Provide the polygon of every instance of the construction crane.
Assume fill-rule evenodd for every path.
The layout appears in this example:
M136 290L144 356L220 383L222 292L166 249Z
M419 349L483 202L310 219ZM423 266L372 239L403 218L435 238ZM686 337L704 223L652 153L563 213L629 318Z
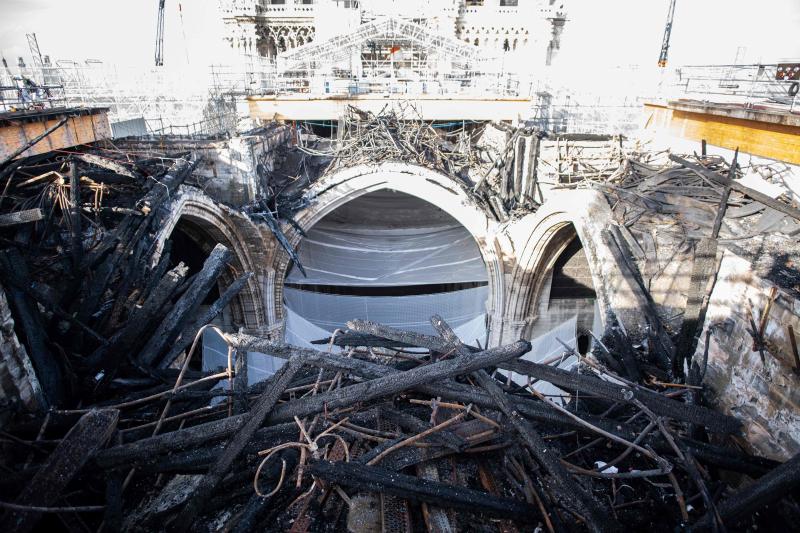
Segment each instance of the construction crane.
M673 22L676 0L670 0L670 4L664 34L661 50L658 62L658 67L665 68L667 65L668 53L672 26Z
M34 65L40 72L43 67L43 61L37 38L35 33L30 34L25 34L28 41L30 51Z
M158 9L158 15L155 52L155 66L163 66L164 62L163 60L164 32L165 0L159 0Z

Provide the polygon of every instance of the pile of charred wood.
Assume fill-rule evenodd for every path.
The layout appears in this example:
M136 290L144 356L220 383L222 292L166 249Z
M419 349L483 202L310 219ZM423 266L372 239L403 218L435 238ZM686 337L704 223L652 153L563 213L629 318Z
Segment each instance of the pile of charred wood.
M357 320L325 340L321 351L299 348L244 334L224 335L230 351L228 368L208 375L189 370L198 337L173 381L80 409L51 410L44 419L29 420L4 432L3 524L8 531L30 531L37 526L83 530L378 531L527 531L618 530L622 526L669 531L681 526L721 530L736 523L775 527L792 514L754 512L783 498L797 483L800 458L781 464L738 451L730 438L740 430L740 422L698 404L698 389L662 384L646 386L615 375L591 357L581 359L581 371L568 371L520 358L531 349L526 340L488 350L464 345L441 318L431 318L438 337L398 330ZM250 386L237 371L242 354L279 357L287 361L270 379ZM551 398L537 391L538 380L558 386L564 394ZM731 473L755 479L743 489L731 490ZM508 370L528 378L523 387L504 378Z
M526 340L488 349L463 344L440 317L430 320L436 337L355 320L311 350L246 335L218 332L228 345L228 366L210 371L198 370L203 332L251 275L235 271L233 284L204 312L200 306L230 260L230 252L219 244L191 277L183 264L172 265L168 247L160 251L156 236L169 214L170 200L198 162L190 153L154 160L108 149L52 154L14 162L0 169L2 308L6 300L17 324L4 323L3 340L17 334L27 350L37 385L36 409L11 403L2 406L0 522L3 531L61 530L78 531L230 530L353 531L556 531L695 528L721 531L728 527L779 528L797 521L798 507L786 496L800 484L800 456L782 464L746 453L737 443L741 421L703 406L703 361L694 361L692 378L675 383L643 364L649 357L615 329L586 356L570 372L539 361ZM248 361L266 355L286 361L268 380L248 383ZM559 394L541 392L542 382L558 387Z
M630 279L647 293L651 283L682 257L688 257L691 267L687 304L680 316L675 347L662 350L672 365L670 379L683 379L684 361L690 361L703 325L709 284L716 276L722 251L727 248L755 263L767 256L776 265L763 274L789 293L800 296L800 271L793 261L778 261L779 254L796 255L797 237L800 233L800 210L796 205L796 195L788 185L791 174L788 166L781 163L749 163L745 166L738 163L738 150L730 162L723 157L705 154L705 149L702 154L687 156L665 153L631 153L615 168L607 167L601 170L591 167L570 175L571 182L560 185L561 189L592 188L602 192L608 201L615 224L603 236L616 256L619 264L626 264ZM759 326L751 319L751 336L764 361L764 330L767 308ZM650 307L648 319L651 325L660 322L654 307ZM664 327L656 326L662 344L670 344L662 334ZM749 303L745 301L749 315L758 316Z
M396 110L387 106L376 115L348 105L342 125L343 129L339 134L340 142L332 151L322 152L305 147L300 148L310 155L331 157L331 163L325 172L330 173L340 169L363 164L373 164L385 161L404 161L435 169L450 175L466 180L472 167L479 163L472 145L473 130L464 126L449 132L437 131L430 122L422 120L421 116L411 103L406 103ZM409 120L408 116L420 118Z
M117 377L135 374L162 379L161 374L185 349L199 329L215 317L251 275L244 272L203 316L197 316L199 307L231 259L231 252L220 244L211 252L201 270L190 275L186 264L170 262L170 243L156 243L156 237L170 215L171 201L180 185L189 177L199 160L192 154L180 154L168 159L148 159L107 148L63 154L51 153L14 162L3 170L0 179L5 185L2 200L0 266L4 293L16 321L16 328L40 384L39 406L44 407L85 402L119 394Z

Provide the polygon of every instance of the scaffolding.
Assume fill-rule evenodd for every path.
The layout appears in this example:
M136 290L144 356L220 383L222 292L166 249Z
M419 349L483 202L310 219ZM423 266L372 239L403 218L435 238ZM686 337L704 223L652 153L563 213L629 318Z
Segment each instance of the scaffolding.
M186 71L149 68L121 67L94 61L59 61L54 65L17 66L16 73L6 68L0 81L0 110L5 111L59 107L77 107L108 108L111 124L136 119L143 119L152 133L166 133L180 131L210 134L221 133L213 128L214 124L235 124L235 120L208 115L212 112L219 111L231 112L231 105L220 105L220 99L230 100L230 95L247 93L245 70L240 69L234 77L232 68L227 69L227 74L221 76L215 69Z
M457 96L472 95L484 97L517 97L529 94L531 86L521 82L520 76L505 71L502 60L457 39L443 35L430 28L408 20L389 17L381 17L361 25L356 30L338 35L324 41L317 41L280 54L274 64L267 67L252 88L259 95L289 95L295 93L306 93L312 96L352 96L364 94L403 95L409 97L428 95Z
M675 69L670 95L676 98L690 98L706 101L723 101L727 103L735 103L750 107L761 105L767 105L792 111L798 108L798 89L800 85L800 64L791 64L794 70L787 74L787 64L775 64L711 65L686 66Z

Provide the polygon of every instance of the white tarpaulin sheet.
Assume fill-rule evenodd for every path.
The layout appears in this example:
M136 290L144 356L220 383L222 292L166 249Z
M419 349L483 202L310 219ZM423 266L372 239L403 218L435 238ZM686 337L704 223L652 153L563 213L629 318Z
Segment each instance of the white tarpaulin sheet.
M572 368L577 361L577 356L567 356L567 349L559 341L563 342L570 348L577 351L577 316L573 316L547 333L531 340L532 347L531 351L524 355L522 359L534 362L541 362L557 356L563 356L556 366L559 368L568 370ZM545 395L550 396L552 400L559 401L561 396L566 392L547 382L539 381L532 385L534 389ZM510 371L511 380L519 385L526 386L528 382L528 377Z
M559 368L566 370L571 370L579 360L576 356L567 356L567 349L563 344L577 352L577 316L574 316L547 333L531 340L532 350L521 358L534 362L541 362L557 356L562 356L558 363L552 363ZM539 381L532 388L543 394L551 396L551 399L564 403L560 396L569 396L569 391L565 391L547 382ZM603 335L603 323L598 304L595 300L592 333L599 338ZM509 371L510 378L519 385L526 386L528 382L527 376L523 376Z
M322 328L310 322L287 307L285 307L285 341L286 343L306 348L312 348L318 350L327 350L327 346L313 345L310 341L330 338L333 332ZM331 351L339 351L339 347L333 346Z
M373 229L362 231L349 227L345 229L319 224L308 231L299 248L299 257L308 277L304 277L296 267L292 269L287 279L288 283L317 285L362 286L394 286L436 284L487 281L487 275L485 267L474 239L463 226L442 226L430 228L392 229Z

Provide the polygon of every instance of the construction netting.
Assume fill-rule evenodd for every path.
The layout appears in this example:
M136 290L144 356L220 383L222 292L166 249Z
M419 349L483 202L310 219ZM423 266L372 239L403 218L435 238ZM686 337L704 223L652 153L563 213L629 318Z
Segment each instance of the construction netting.
M228 346L224 339L214 330L208 329L203 332L202 342L203 346L202 369L206 372L216 372L226 368L229 364L228 357ZM265 380L276 372L284 363L283 359L278 358L256 352L247 352L247 376L249 385ZM218 387L227 389L227 382L223 381L218 384ZM232 367L234 363L232 359L231 363Z
M486 342L486 303L489 295L487 271L474 237L451 217L431 204L407 195L382 191L355 200L338 209L310 229L300 243L298 254L307 276L296 265L289 271L284 292L286 342L306 347L310 341L329 337L337 329L346 327L347 322L354 319L369 320L399 329L435 334L429 322L432 315L441 315L467 343Z
M334 211L307 231L296 251L307 276L294 264L286 278L283 294L285 333L285 342L302 347L328 349L310 342L328 338L338 329L345 329L348 321L356 319L368 320L399 329L435 335L430 322L432 315L441 315L465 343L487 345L486 305L489 294L487 271L474 237L454 219L436 206L409 195L387 191L379 191L351 201ZM266 378L279 368L282 362L261 354L249 354L248 365L250 381ZM227 366L227 349L215 339L209 337L203 364L209 369Z
M315 326L329 332L339 328L344 328L347 321L354 319L368 320L399 329L415 331L422 333L435 334L430 322L431 315L438 314L453 328L457 328L485 314L485 306L488 295L488 286L449 292L406 296L349 296L326 294L287 288L284 292L284 300L288 311L300 316Z
M303 239L299 252L300 260L306 272L307 278L296 268L292 269L286 281L290 284L356 286L395 286L474 282L486 282L487 276L486 269L473 237L462 225L423 228L379 229L360 230L352 227L343 228L332 225L325 226L324 221L307 232L307 237Z

